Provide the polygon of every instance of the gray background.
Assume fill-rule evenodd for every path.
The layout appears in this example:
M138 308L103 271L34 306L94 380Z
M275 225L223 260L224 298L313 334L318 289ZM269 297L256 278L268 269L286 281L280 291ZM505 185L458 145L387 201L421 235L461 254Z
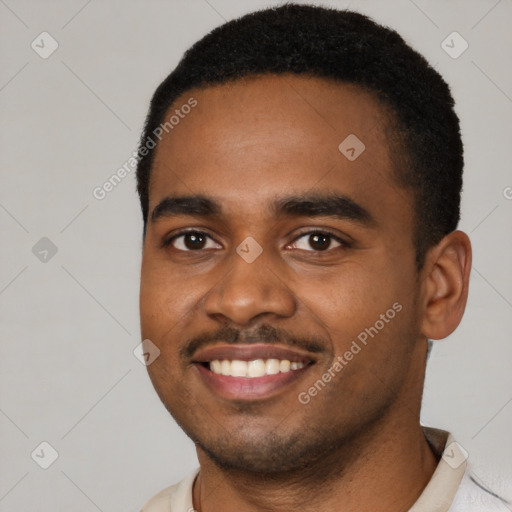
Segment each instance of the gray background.
M2 64L0 77L1 145L0 222L1 231L0 274L1 341L0 358L0 511L136 511L150 496L186 475L197 463L193 445L175 424L157 398L144 367L132 353L139 339L138 290L142 224L133 172L100 202L92 195L134 152L151 94L189 45L225 20L277 2L210 0L139 1L99 0L38 1L0 0L0 48ZM510 367L512 352L512 188L512 104L511 43L512 1L339 1L323 4L354 8L396 29L438 69L453 88L466 148L466 169L461 228L470 234L475 250L468 309L460 328L449 339L436 342L428 367L422 419L425 424L449 429L468 452L478 477L510 497L511 472L512 374ZM30 456L43 440L58 452L58 459L45 471ZM440 45L455 30L469 43L469 48L455 60ZM30 47L33 40L49 49L37 36L47 30L60 46L45 60ZM33 458L40 463L49 462L50 449L42 447ZM45 236L58 248L53 257L46 241L38 242Z

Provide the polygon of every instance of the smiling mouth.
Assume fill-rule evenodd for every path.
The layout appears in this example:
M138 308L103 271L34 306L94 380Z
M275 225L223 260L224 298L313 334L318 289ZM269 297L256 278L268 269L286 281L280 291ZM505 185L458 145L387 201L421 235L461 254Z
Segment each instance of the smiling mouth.
M219 345L202 350L194 357L193 364L197 369L202 381L210 391L223 398L231 400L259 400L272 397L282 392L304 375L317 361L304 352L277 346L259 344L257 345Z
M292 361L285 359L255 359L250 361L238 360L225 360L214 360L204 364L209 370L218 375L249 378L255 378L298 370L304 367L307 364L303 362Z

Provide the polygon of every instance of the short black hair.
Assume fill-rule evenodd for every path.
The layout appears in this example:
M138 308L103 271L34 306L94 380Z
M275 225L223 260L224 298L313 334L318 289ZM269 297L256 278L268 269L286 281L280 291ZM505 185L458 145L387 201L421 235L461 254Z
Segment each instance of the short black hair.
M153 96L140 142L137 169L137 188L141 203L145 235L148 218L148 189L155 148L144 150L175 100L188 90L216 85L250 76L289 73L312 76L357 85L373 94L390 114L390 127L386 133L388 139L399 151L394 151L394 176L399 185L411 191L414 199L414 240L417 268L421 270L427 250L456 228L460 217L460 196L462 187L463 151L458 118L454 110L454 102L448 85L424 57L410 47L396 31L378 24L365 15L351 11L288 3L281 6L257 11L217 27L187 50L177 66L158 87Z

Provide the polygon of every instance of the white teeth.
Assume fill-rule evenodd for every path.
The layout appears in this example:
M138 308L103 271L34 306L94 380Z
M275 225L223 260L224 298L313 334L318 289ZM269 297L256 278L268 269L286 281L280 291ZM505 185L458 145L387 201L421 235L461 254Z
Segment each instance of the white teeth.
M224 360L221 363L221 367L220 372L222 375L229 376L231 375L231 365L230 361Z
M231 362L231 376L236 377L246 377L247 375L247 363L248 362L244 361L235 360Z
M270 359L266 360L260 359L250 361L232 360L212 360L209 365L210 370L216 374L227 376L252 378L283 373L303 368L305 365L301 362L291 362L288 360Z
M291 367L291 364L289 360L281 360L280 363L280 372L289 372Z
M266 373L266 367L265 362L262 358L257 360L249 361L248 365L248 369L247 376L250 377L260 377L265 375Z
M277 359L268 359L266 362L266 374L271 375L276 374L280 372L280 361Z
M222 365L220 361L218 360L213 360L215 361L211 361L210 366L213 372L217 374L221 374L222 372Z

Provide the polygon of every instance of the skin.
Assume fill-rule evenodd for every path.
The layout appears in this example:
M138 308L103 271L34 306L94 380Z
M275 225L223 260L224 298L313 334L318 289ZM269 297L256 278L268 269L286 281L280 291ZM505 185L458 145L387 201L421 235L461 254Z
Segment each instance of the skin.
M356 87L305 76L262 76L187 92L170 110L193 96L199 104L158 145L150 183L149 214L165 196L201 194L222 201L222 215L216 219L185 215L149 220L143 251L140 298L142 335L156 343L162 353L148 368L150 379L165 406L196 444L201 469L193 487L194 505L197 511L280 510L345 510L405 511L410 508L428 482L437 464L419 425L427 340L447 337L461 321L467 297L471 252L469 238L459 230L450 234L429 251L421 272L416 271L413 241L413 202L410 192L399 187L392 178L393 156L385 137L388 115L373 96ZM236 401L217 396L200 378L196 367L183 353L193 340L204 339L208 346L226 342L224 327L238 333L237 343L255 339L285 347L294 346L295 340L315 340L320 348L305 375L264 400ZM310 192L346 194L369 212L376 222L369 225L330 217L274 217L268 205L280 196ZM371 326L397 302L402 308L306 406L297 401L299 393L306 391L343 356L360 332ZM204 249L187 250L183 236L164 248L161 243L182 229L194 228L207 234ZM365 151L352 163L338 149L339 143L352 133L365 143ZM235 252L238 245L250 235L264 250L256 260L249 264ZM328 231L351 243L343 246L333 239L327 250L319 250L306 233ZM268 338L264 326L277 329L278 339Z

